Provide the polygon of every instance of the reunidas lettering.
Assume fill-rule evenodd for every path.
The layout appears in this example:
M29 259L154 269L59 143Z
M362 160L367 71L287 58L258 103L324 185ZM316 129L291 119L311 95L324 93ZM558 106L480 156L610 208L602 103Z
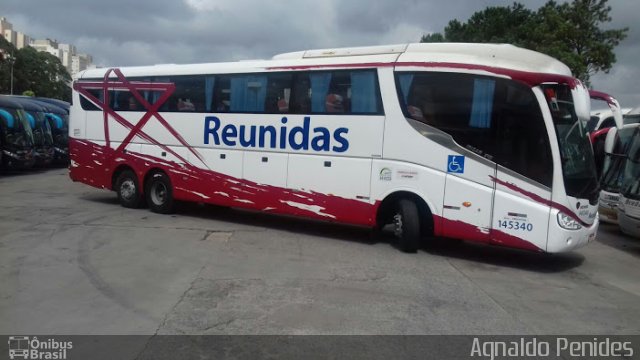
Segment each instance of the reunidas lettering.
M304 117L302 126L295 126L290 129L286 126L288 120L285 116L281 120L282 125L279 129L271 125L241 125L227 124L223 126L221 120L215 116L206 116L204 123L204 144L209 144L212 138L215 145L238 146L249 148L260 147L258 148L284 149L288 147L294 150L308 150L329 152L330 151L341 153L347 151L349 147L349 141L345 136L350 129L342 127L335 129L332 135L326 127L316 127L311 129L311 117Z

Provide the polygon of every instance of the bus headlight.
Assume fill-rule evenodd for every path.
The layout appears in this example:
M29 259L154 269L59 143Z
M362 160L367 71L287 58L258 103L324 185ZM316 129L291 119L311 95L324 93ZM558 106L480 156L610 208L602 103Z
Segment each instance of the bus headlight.
M563 229L570 230L578 230L583 227L582 226L579 222L567 215L561 212L559 212L557 217L558 221L558 223Z

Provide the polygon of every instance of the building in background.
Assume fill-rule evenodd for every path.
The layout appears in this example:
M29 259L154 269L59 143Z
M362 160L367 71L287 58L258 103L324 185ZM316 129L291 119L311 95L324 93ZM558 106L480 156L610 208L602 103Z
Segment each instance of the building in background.
M17 40L17 34L13 29L13 27L11 23L4 17L0 17L0 32L5 39L9 42L15 45Z
M16 43L15 45L17 49L21 49L27 46L30 46L32 39L27 35L21 32L17 32Z
M90 68L95 68L91 55L78 53L76 47L71 44L64 44L48 38L44 39L33 39L24 33L15 31L12 24L4 17L0 17L0 33L6 40L14 45L18 50L28 45L39 51L47 52L55 56L60 60L62 64L72 76L81 71Z
M62 63L68 70L71 74L72 68L72 58L76 53L77 55L77 50L75 46L74 45L66 44L59 44L58 48L62 51L62 56L61 61Z
M59 45L57 41L49 39L37 39L39 40L34 40L31 44L32 47L41 52L45 52L49 53L62 60L62 51L58 48Z
M78 54L73 56L72 55L71 64L71 72L72 76L81 71L90 68L94 68L92 61L92 56L85 54Z

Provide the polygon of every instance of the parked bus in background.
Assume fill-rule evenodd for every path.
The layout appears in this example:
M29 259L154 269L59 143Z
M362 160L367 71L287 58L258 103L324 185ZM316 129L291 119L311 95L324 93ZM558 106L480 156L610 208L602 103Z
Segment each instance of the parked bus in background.
M70 120L70 177L75 181L115 191L123 207L141 207L144 197L152 212L170 213L176 200L210 203L380 228L391 223L400 248L411 253L434 235L537 251L556 252L569 251L594 240L597 229L598 182L592 152L583 123L589 119L590 98L586 87L572 76L567 66L549 56L508 45L439 43L305 51L275 56L272 60L215 64L175 65L85 70L75 77Z
M620 228L623 233L640 238L640 134L636 133L628 145L627 158L624 169L623 180L620 189L620 197L617 208L618 219ZM638 107L628 113L625 117L634 117L640 121L640 107Z
M50 126L46 118L45 113L47 112L46 108L42 106L40 102L34 101L31 97L17 96L13 96L12 98L21 105L26 113L33 132L34 140L35 160L36 158L35 166L44 166L49 165L53 161L54 153L53 138Z
M592 133L604 129L610 128L616 126L612 111L609 109L592 110L591 113L590 120L586 124L586 128L587 132ZM623 116L632 110L631 108L621 108L620 111Z
M600 182L601 189L599 203L599 213L601 221L618 224L618 220L616 208L619 201L621 183L623 182L624 168L628 158L629 143L636 137L640 135L640 124L626 124L621 130L613 127L609 130L606 137L604 150L605 156L602 176Z
M58 106L51 102L43 102L39 98L32 100L38 102L46 109L45 117L51 130L53 140L54 152L53 162L67 164L69 160L68 153L68 111L63 108Z
M601 179L605 158L604 144L608 132L612 127L620 128L624 125L623 114L630 109L621 109L619 103L610 95L599 91L591 90L589 91L592 102L605 102L610 109L604 110L592 111L590 120L586 124L586 129L589 134L589 138L593 149L597 175Z
M68 115L70 107L70 103L67 102L62 100L50 98L42 97L35 97L33 98L39 101L49 103L61 108L65 110Z
M33 135L25 114L20 104L16 102L11 98L7 96L0 95L0 142L1 164L3 168L29 168L33 166L35 159L33 149Z

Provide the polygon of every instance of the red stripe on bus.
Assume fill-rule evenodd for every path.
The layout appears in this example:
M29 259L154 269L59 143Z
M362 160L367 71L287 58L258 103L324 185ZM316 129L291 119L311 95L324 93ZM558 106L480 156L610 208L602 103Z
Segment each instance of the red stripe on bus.
M550 207L558 210L564 213L585 227L589 227L593 224L589 224L583 221L570 209L563 205L542 197L532 192L530 192L519 187L512 183L500 180L490 175L491 180L511 190L522 194L539 203Z
M475 64L454 63L444 62L367 62L365 63L331 64L311 65L301 65L283 66L267 67L266 70L301 70L324 69L353 68L372 68L405 67L438 68L461 70L484 71L497 75L505 76L518 81L525 83L530 86L536 86L546 82L552 82L568 85L572 90L581 84L580 80L564 75L544 73L529 72Z

